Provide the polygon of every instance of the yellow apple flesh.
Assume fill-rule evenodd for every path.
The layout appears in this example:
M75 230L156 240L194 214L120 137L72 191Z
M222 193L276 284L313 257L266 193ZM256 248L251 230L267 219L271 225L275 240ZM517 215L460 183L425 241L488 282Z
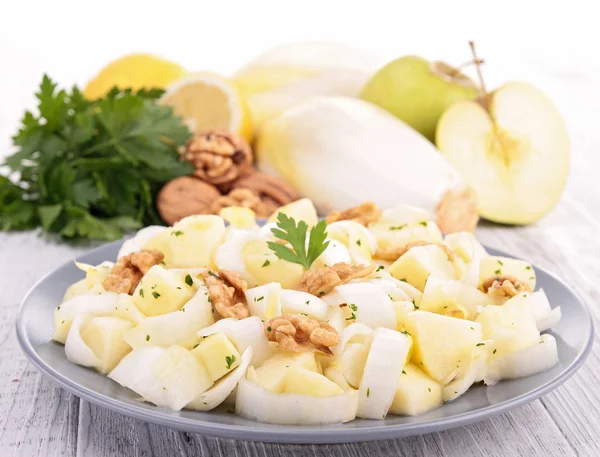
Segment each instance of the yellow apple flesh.
M558 201L566 181L569 165L569 144L564 121L548 97L536 88L526 83L513 82L505 84L489 96L489 112L479 103L466 101L455 104L444 113L439 122L435 142L442 153L477 193L478 207L481 216L492 221L511 224L527 224L537 221L551 210Z

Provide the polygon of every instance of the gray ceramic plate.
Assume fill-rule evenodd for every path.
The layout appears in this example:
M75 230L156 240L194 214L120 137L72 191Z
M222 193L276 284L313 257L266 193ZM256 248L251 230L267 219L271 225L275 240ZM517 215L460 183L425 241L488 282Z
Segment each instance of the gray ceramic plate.
M504 381L492 387L476 386L458 399L438 409L417 417L390 416L384 420L356 420L345 424L322 426L279 426L250 421L229 413L225 409L209 412L180 411L175 412L138 401L136 394L94 371L68 362L62 345L50 341L53 328L53 313L67 286L84 276L70 260L37 283L23 301L17 319L17 336L24 352L38 369L65 389L91 402L132 417L186 431L236 439L288 443L337 443L395 438L438 431L479 421L527 403L547 393L567 380L583 363L591 348L593 337L593 324L587 309L571 289L549 273L536 267L538 285L546 291L553 306L561 305L563 318L551 333L556 337L560 361L554 368L534 376L518 380ZM82 256L77 260L92 264L115 259L122 242L118 241L101 247ZM490 249L491 254L504 255Z

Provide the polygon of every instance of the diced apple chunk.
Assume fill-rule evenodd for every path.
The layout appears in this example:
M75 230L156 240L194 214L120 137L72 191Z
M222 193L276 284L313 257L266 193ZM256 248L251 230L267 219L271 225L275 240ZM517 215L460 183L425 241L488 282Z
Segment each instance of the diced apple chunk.
M444 250L439 245L428 245L414 247L410 249L388 268L389 273L397 279L406 281L421 291L423 291L427 280L430 275L446 280L455 279L455 273L453 265Z
M460 317L466 319L473 319L479 312L480 307L487 306L491 301L488 296L476 288L455 280L441 280L435 276L431 276L426 283L423 295L423 299L419 306L421 310L456 317Z
M461 363L465 363L471 355L472 349L482 341L482 329L479 323L459 319L419 310L409 314L407 320L406 327L413 339L413 353L412 362L418 367L422 369L433 379L443 385L449 383L458 373Z
M397 388L389 413L398 415L413 416L421 414L434 409L442 405L442 388L440 384L432 379L416 366L412 364L406 364L399 378Z
M112 370L125 355L131 351L131 347L123 340L123 333L134 325L130 321L110 316L104 316L102 317L94 317L80 330L80 335L83 340L101 362L101 366L97 369L102 373L106 373Z
M380 222L369 225L369 229L376 238L380 248L402 248L407 246L408 244L417 242L438 243L442 241L442 235L440 229L434 222L422 221L423 222L415 225L409 225L394 223L384 223Z
M227 337L224 333L220 332L204 338L192 352L197 357L201 360L208 371L209 375L213 381L216 381L239 365L240 358L240 354L238 350L235 346Z
M316 372L318 372L318 366L314 354L309 352L297 353L286 353L282 352L274 355L265 361L261 366L256 369L256 377L255 382L261 386L276 393L282 393L284 389L285 379L288 372L291 367L297 367Z
M312 201L307 198L302 198L286 205L282 206L274 213L268 219L269 222L276 222L279 214L282 213L289 217L294 218L296 222L304 221L310 228L318 223L318 217L316 209Z
M501 306L491 305L487 306L475 320L482 325L483 338L490 341L485 345L492 360L520 350L530 346L539 341L540 335L533 312L528 302L528 292L513 297Z
M67 288L63 297L62 302L65 302L77 296L82 295L88 292L90 288L86 279L86 277L74 283Z
M342 355L342 368L345 379L349 384L355 388L359 388L369 351L369 345L358 343L347 344Z
M408 317L409 313L413 312L415 309L415 305L410 301L395 301L391 303L394 307L396 313L396 317L397 329L404 329L406 326L406 321Z
M192 285L187 284L181 276L158 265L155 265L146 273L138 285L133 294L133 300L140 310L147 316L155 316L165 314L179 309L194 295L195 291Z
M304 271L303 266L279 258L275 254L268 246L267 241L261 240L254 240L245 244L242 250L242 257L245 268L258 286L272 282L280 283L282 288L294 288L298 283Z
M304 394L316 397L323 397L337 395L343 393L343 389L320 373L295 366L290 368L287 372L284 383L284 392L289 393Z
M534 269L530 263L520 260L506 257L494 256L489 256L481 259L480 266L480 285L490 278L494 277L511 276L524 283L528 286L531 291L535 290L536 282L536 274Z
M321 299L306 292L286 289L281 291L281 309L283 313L297 314L304 315L322 322L327 319L327 315L330 307Z
M186 217L175 224L172 228L168 229L169 267L176 267L180 268L195 267L214 268L213 255L216 248L220 245L224 238L226 232L223 218L213 215L197 215Z

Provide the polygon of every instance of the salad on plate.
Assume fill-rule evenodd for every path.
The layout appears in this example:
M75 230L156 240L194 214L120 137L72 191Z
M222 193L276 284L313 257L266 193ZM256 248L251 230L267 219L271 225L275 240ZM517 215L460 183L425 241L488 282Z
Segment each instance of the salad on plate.
M94 369L159 407L208 411L224 403L239 416L275 424L323 424L348 422L356 418L381 419L391 415L419 415L454 400L476 384L492 385L504 379L529 376L548 369L559 362L555 337L545 332L561 319L560 307L552 308L543 290L537 290L534 266L525 261L489 255L470 231L443 235L426 210L401 205L382 211L370 202L320 219L311 200L301 199L281 208L261 227L249 208L227 207L218 215L188 216L170 227L148 226L124 242L117 258L95 265L76 263L86 276L70 286L56 309L53 339L63 344L68 361Z

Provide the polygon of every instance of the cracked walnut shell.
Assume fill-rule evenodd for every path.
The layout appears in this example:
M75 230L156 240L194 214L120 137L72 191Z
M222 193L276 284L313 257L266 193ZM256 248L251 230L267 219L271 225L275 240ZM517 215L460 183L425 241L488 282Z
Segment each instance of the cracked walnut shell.
M331 355L331 347L339 343L340 339L339 335L336 329L327 322L320 322L301 315L284 314L271 319L265 323L265 333L269 341L273 341L279 343L280 350L288 352L318 352Z
M223 185L233 182L245 173L252 166L253 158L250 146L244 138L228 131L215 129L199 133L193 136L186 145L183 154L183 158L191 162L195 169L194 175L204 181L214 185Z

